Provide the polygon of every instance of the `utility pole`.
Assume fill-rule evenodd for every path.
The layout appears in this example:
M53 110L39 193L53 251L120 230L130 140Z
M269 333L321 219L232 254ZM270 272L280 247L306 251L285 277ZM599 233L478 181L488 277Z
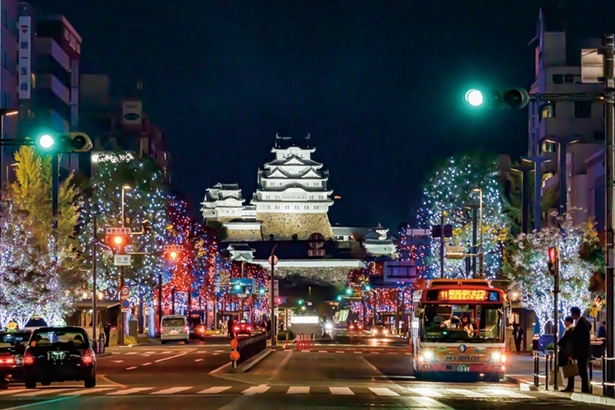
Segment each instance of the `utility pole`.
M274 286L275 280L275 266L277 262L277 258L275 254L275 251L280 243L276 243L272 249L270 255L269 259L271 276L270 283L270 307L271 335L270 333L271 341L271 345L276 347L276 335L277 325L274 314L275 310Z
M444 233L445 211L443 211L441 215L441 222L440 227L441 225L440 246L440 254L441 274L441 278L444 278L445 271L444 267L445 259L445 240Z
M607 338L606 355L610 358L615 356L615 341L613 329L615 328L615 296L614 292L615 254L614 234L615 226L615 214L613 208L614 201L615 157L615 76L614 68L615 40L615 34L606 34L603 38L602 48L603 60L604 99L605 109L605 153L606 159L605 163L606 199L606 244L605 255L606 261L605 284L606 288ZM615 391L612 385L615 381L615 361L610 360L606 362L606 382L612 384L604 387L604 396L615 397Z
M92 321L93 325L92 334L92 339L94 343L96 343L97 319L97 218L95 214L93 218L92 251L92 264L93 268L92 275L92 282L93 286L92 297Z

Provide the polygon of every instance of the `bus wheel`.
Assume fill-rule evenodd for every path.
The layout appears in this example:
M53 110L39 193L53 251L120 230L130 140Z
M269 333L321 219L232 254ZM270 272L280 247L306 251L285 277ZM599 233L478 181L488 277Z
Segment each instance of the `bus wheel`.
M413 373L414 376L416 380L423 380L424 375L419 371L414 370Z

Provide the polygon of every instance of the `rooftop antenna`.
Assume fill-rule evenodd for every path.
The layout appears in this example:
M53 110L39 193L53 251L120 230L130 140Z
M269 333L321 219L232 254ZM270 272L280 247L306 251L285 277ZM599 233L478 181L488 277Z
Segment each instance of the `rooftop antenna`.
M307 146L306 148L310 148L311 138L311 134L308 132L305 138Z

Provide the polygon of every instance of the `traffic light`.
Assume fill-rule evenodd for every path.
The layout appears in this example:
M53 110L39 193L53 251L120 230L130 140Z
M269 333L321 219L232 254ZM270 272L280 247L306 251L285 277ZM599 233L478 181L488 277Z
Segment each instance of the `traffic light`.
M549 247L548 250L548 268L549 274L555 277L559 274L559 252L557 247Z
M487 89L489 90L471 89L465 93L465 102L473 107L500 108L522 109L528 104L530 97L527 91L521 88L512 88L503 90Z
M35 143L39 150L46 153L65 153L88 152L94 147L90 138L87 134L80 132L73 132L71 133L43 133L37 137Z
M301 299L299 299L297 303L298 303L299 306L302 306L304 303L305 302Z
M122 233L114 233L112 234L106 234L106 240L108 245L114 252L118 252L122 253L126 246L130 244L130 235Z

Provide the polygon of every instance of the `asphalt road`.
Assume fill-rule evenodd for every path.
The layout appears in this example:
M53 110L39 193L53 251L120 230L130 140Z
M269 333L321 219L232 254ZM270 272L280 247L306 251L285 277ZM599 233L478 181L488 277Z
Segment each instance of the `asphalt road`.
M405 347L395 343L316 346L309 351L285 350L281 347L247 373L231 373L229 367L227 340L221 343L132 347L112 349L110 355L99 358L97 388L84 390L82 383L59 383L29 391L18 385L0 392L0 409L65 410L79 408L114 409L187 409L200 408L230 410L317 409L361 409L368 408L397 409L531 409L540 407L597 409L602 407L571 402L567 394L550 392L520 392L518 386L505 383L467 383L417 382L409 371L409 356Z

